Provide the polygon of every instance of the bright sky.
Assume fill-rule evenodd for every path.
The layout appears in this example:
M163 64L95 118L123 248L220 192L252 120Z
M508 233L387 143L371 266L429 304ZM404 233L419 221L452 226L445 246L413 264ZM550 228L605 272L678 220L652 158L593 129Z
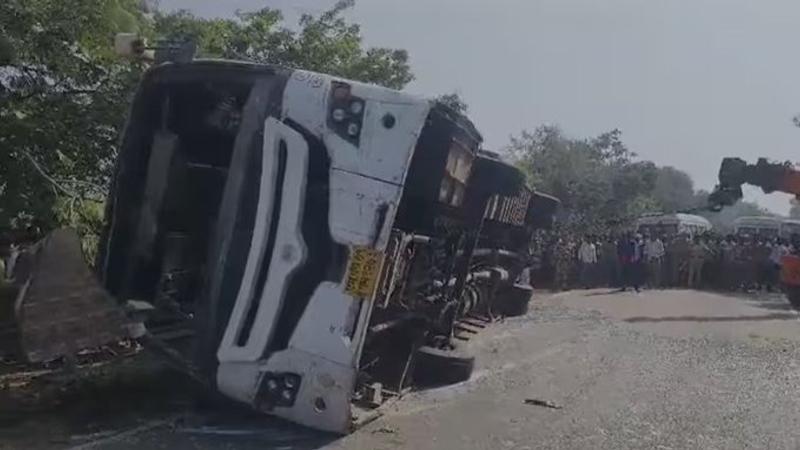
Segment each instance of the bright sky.
M588 137L616 127L622 130L626 144L644 158L689 172L698 188L712 188L723 156L739 156L752 161L761 156L779 160L800 161L800 131L790 121L800 110L800 0L358 0L351 19L360 24L367 45L407 48L416 78L408 90L428 96L457 91L470 105L469 115L484 135L487 149L504 147L510 136L544 123L559 124L570 136ZM251 10L266 6L281 8L290 17L303 12L320 13L335 2L326 0L160 0L162 10L186 8L201 16L231 16L236 9ZM777 194L766 196L751 188L746 197L783 214L788 210L788 196Z

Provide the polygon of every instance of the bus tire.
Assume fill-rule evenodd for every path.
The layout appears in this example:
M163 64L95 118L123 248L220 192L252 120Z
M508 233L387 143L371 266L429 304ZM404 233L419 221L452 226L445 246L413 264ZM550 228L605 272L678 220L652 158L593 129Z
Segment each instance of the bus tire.
M504 290L500 296L498 304L499 312L506 316L511 317L523 316L529 312L529 304L533 291L532 286L520 284L516 284Z
M469 380L474 368L474 356L463 353L458 347L451 350L445 350L428 346L421 346L415 353L414 378L417 385L423 387L440 386L458 383Z

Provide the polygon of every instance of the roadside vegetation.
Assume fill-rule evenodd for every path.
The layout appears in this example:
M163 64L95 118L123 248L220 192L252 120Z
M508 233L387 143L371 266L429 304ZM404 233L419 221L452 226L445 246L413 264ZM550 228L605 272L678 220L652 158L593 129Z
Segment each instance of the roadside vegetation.
M141 62L120 58L112 52L113 35L120 32L139 32L152 42L168 39L194 39L200 56L241 59L307 69L401 89L414 79L409 53L401 49L368 47L363 42L359 26L347 19L346 13L354 1L343 0L319 16L302 15L297 23L287 23L280 11L270 8L236 14L236 18L214 19L199 18L186 11L163 13L138 0L6 0L0 3L0 236L4 242L21 234L37 235L56 226L75 226L84 237L85 249L92 252L102 225L105 197L111 178L118 142L131 95L145 67ZM562 221L569 228L598 231L630 219L645 211L681 211L702 205L706 192L694 190L691 179L682 171L640 159L625 146L619 129L590 138L571 138L556 127L541 125L512 139L506 150L525 169L538 189L554 194L563 201ZM456 94L445 94L437 99L464 113L468 105ZM756 205L743 203L725 217L763 213Z

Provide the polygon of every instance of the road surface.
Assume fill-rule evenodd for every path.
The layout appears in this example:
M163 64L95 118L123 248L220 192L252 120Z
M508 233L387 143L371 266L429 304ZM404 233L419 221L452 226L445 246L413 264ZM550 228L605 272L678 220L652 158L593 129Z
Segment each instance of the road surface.
M739 297L689 291L646 291L640 294L592 290L537 297L528 316L507 320L484 331L469 343L479 360L473 379L463 384L415 393L388 408L384 417L343 438L316 433L273 420L244 415L203 413L165 425L152 421L128 433L57 446L122 450L149 448L222 449L404 449L721 449L744 448L797 449L800 442L800 320L779 296Z
M779 296L757 300L688 291L652 291L640 293L567 292L537 302L528 318L512 321L489 331L475 342L482 365L473 380L466 384L418 394L377 423L328 447L337 449L440 448L467 449L666 449L799 448L800 440L800 321ZM526 399L551 401L561 410L526 404Z

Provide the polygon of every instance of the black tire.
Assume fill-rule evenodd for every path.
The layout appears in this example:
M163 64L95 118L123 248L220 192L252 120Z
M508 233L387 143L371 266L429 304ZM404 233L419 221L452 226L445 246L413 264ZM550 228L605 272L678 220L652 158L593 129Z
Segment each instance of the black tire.
M415 355L414 380L417 385L423 387L440 386L458 383L469 379L474 369L474 357L461 352L458 348L451 350L444 350L433 347L423 346L418 349Z
M498 297L497 307L499 312L505 316L512 317L522 316L528 313L529 309L529 304L533 291L532 287L528 285L516 284L502 291Z

